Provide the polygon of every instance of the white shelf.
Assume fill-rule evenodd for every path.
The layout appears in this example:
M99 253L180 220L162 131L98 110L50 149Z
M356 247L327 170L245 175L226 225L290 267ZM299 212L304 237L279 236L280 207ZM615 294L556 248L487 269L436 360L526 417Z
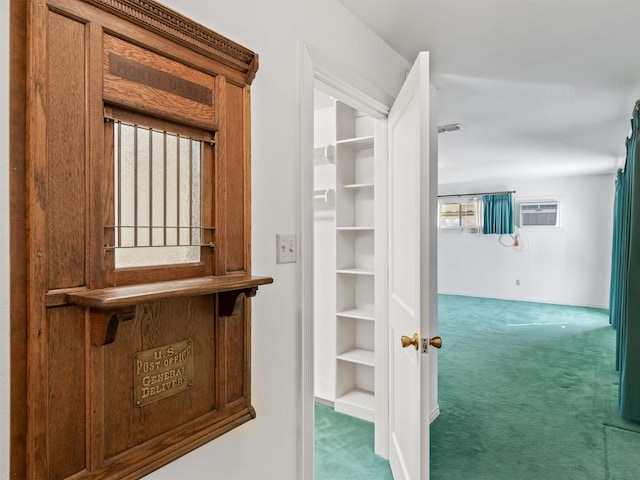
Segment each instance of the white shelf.
M336 272L340 274L357 275L366 275L371 276L375 275L375 271L371 269L359 268L350 268L346 269L340 269L336 271Z
M375 420L375 396L373 392L371 392L359 389L354 389L341 396L335 400L334 407L336 411L360 418L372 422Z
M336 227L337 232L338 231L374 231L375 229L374 227L368 226L342 226L340 227Z
M336 401L345 404L350 404L363 407L369 407L373 412L374 406L374 397L373 392L366 391L361 389L355 389L348 392L340 397L336 399Z
M355 308L336 313L338 317L349 318L363 320L374 321L375 319L374 311L361 308Z
M348 362L357 364L362 365L373 367L375 366L375 355L373 351L361 349L354 349L344 353L337 356L337 359Z

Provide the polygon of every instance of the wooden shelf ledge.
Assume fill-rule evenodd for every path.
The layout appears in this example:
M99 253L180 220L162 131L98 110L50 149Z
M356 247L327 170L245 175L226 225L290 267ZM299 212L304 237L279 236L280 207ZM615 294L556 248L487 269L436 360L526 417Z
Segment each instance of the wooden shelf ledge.
M66 302L99 310L113 310L159 300L188 296L194 296L244 290L257 288L258 286L272 283L273 279L268 277L227 275L229 276L214 276L132 285L111 287L100 289L71 292L66 295Z
M259 286L273 283L273 279L268 277L233 275L213 276L133 285L110 287L102 289L73 291L66 294L66 303L83 306L97 311L92 316L91 332L92 342L96 345L105 345L114 341L119 323L133 318L136 305L149 302L180 297L218 294L218 311L220 316L231 316L237 313L242 303L242 293L247 297L254 297Z

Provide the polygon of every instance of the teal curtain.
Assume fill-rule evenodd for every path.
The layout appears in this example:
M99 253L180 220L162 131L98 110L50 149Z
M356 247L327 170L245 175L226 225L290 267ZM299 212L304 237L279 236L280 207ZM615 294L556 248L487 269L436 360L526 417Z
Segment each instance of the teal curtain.
M627 296L626 271L628 260L629 219L627 215L629 211L627 189L624 172L620 168L616 178L614 208L614 218L612 250L611 281L609 307L609 316L610 324L617 330L616 368L619 372L621 357L620 340L621 329L621 320L626 314L626 304L623 300Z
M504 193L502 194L495 194L483 195L483 234L514 234L513 198L511 193Z
M618 400L620 414L623 418L640 423L640 190L640 172L636 167L640 157L638 145L638 137L640 121L640 111L636 105L631 123L632 132L626 143L627 158L624 170L618 172L616 184L612 254L612 264L610 298L610 322L617 332L616 365L620 375Z

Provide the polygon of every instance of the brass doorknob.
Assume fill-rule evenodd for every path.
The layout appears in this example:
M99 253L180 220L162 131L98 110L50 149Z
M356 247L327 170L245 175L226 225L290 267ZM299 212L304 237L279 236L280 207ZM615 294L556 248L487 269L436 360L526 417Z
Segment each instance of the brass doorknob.
M403 349L413 345L416 350L419 348L420 338L418 333L414 333L413 337L403 336L401 338L401 342ZM442 344L442 340L440 336L436 336L428 340L428 344L436 348L441 348ZM426 347L423 347L423 349L426 353Z
M414 333L413 337L402 336L401 339L401 343L403 348L407 348L411 345L413 345L416 350L419 348L419 337L418 333Z

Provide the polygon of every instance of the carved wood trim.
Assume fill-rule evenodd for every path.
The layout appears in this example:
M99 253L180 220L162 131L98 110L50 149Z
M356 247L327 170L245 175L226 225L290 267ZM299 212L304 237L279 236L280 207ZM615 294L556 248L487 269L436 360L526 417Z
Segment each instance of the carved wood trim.
M152 31L216 60L245 74L247 85L252 83L258 68L258 55L252 51L166 7L151 0L82 0L87 3L93 5Z

